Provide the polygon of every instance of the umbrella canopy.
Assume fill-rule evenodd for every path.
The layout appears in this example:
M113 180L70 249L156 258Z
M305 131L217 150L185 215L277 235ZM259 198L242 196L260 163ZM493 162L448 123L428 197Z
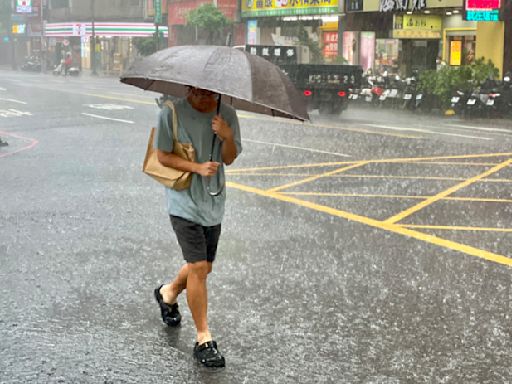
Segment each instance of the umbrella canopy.
M187 91L186 85L209 90L222 94L222 101L227 104L231 104L234 108L257 113L296 119L303 121L308 119L305 97L299 93L288 77L277 66L262 58L233 48L221 46L176 46L158 52L134 63L121 77L121 82L139 87L143 89L180 97L184 97Z

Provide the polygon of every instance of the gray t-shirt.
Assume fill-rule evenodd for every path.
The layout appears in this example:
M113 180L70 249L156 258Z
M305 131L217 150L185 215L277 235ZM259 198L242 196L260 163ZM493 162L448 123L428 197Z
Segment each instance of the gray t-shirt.
M198 174L193 174L190 188L180 191L166 188L168 214L178 216L204 226L212 226L221 223L224 213L226 194L225 188L219 196L212 197L208 194L207 187L208 179ZM192 143L196 153L196 161L200 163L209 161L213 137L213 132L211 128L211 122L217 111L209 113L202 113L194 109L185 98L174 103L178 121L178 140L182 143ZM154 144L155 148L167 152L172 152L173 145L172 124L172 111L165 105L160 112L158 122L157 133ZM229 106L221 103L220 114L232 129L238 156L242 150L239 124L235 109ZM220 141L217 137L213 153L213 160L222 163L221 156L221 146ZM225 182L224 166L219 167L221 183ZM216 181L217 175L211 178L213 190L217 189Z

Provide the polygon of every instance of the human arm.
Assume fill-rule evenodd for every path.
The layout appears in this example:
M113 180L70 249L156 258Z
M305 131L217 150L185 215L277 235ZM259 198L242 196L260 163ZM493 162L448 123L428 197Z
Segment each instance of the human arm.
M216 162L209 162L199 163L181 158L172 152L174 144L172 129L172 110L165 106L160 112L158 122L157 134L155 138L154 146L156 150L158 159L161 164L167 167L171 167L181 171L197 173L202 176L211 176L215 175L220 164Z
M182 158L170 152L166 152L158 149L157 154L158 159L161 164L167 167L171 167L182 171L196 173L202 176L206 177L215 175L219 167L220 163L216 162L209 162L199 163L190 161Z
M213 118L212 123L212 129L214 133L218 136L222 143L221 148L221 154L223 162L227 165L232 164L236 158L238 154L234 130L230 126L219 114Z

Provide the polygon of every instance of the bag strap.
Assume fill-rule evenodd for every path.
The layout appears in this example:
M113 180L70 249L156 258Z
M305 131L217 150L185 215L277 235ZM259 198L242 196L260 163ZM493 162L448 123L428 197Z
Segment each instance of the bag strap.
M164 103L172 112L173 119L172 123L173 129L173 142L178 142L178 121L175 107L171 100L165 100Z

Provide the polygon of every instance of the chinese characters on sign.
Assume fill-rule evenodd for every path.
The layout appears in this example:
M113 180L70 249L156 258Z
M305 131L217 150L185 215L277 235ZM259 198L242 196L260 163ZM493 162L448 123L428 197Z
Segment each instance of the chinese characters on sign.
M462 61L462 41L451 41L450 44L450 65L453 66L460 66Z
M319 14L331 14L339 12L338 5L338 0L242 0L242 8L241 13L243 17L273 16L296 15ZM354 0L358 2L363 0Z
M324 45L323 52L323 56L327 58L332 57L336 57L338 54L338 32L336 31L330 31L328 32L324 32L323 35L323 41Z
M162 5L161 0L154 0L154 11L155 9L154 22L156 24L160 24L162 21Z
M253 55L260 56L277 65L284 64L297 64L297 47L293 46L275 46L253 45L246 45L246 51Z
M398 39L437 39L441 38L442 24L442 19L440 16L432 15L394 15L394 25L392 37Z
M469 21L496 22L500 20L499 10L495 9L497 10L483 11L466 11L466 20Z
M501 7L501 0L465 0L465 20L470 21L477 21L496 22L500 20L499 11Z
M380 12L404 11L409 11L422 10L426 8L426 0L380 0L380 9L379 7Z

